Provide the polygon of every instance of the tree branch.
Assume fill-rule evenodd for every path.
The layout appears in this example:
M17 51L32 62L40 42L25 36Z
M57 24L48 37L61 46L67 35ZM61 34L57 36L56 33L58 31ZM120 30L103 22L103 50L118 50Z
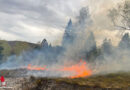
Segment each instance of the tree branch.
M118 25L114 26L117 27L121 29L122 30L130 30L130 27L126 28L128 27L120 26L116 26Z

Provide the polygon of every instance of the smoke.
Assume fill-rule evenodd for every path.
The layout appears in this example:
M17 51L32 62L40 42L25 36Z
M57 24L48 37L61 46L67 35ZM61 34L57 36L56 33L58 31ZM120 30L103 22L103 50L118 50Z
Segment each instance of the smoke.
M91 27L94 33L96 41L98 46L101 46L102 42L106 37L111 38L111 40L114 46L115 44L115 46L119 43L121 36L120 38L118 29L116 32L115 27L113 27L113 25L109 17L108 16L109 10L116 7L121 3L125 1L126 0L85 0L83 3L83 5L85 5L89 6L91 17L93 21L93 26Z
M53 46L49 46L45 48L43 46L40 51L39 49L30 51L24 52L19 56L14 55L14 56L9 57L8 60L7 60L0 65L0 69L12 69L23 68L27 67L28 64L40 66L46 66L52 69L59 68L61 68L61 66L68 65L72 65L78 62L79 62L80 59L85 59L88 63L93 72L93 74L99 74L114 73L122 71L129 71L130 66L130 62L129 57L130 59L130 53L129 49L130 47L127 47L127 49L122 48L118 46L116 46L116 47L111 44L110 41L104 41L102 46L101 47L97 47L95 37L98 37L92 32L96 32L99 28L97 30L97 26L101 28L100 29L104 29L104 27L101 26L105 24L103 23L106 21L101 22L100 24L96 25L95 24L95 20L99 21L98 20L93 18L94 16L90 14L88 6L80 9L79 14L72 23L72 26L67 26L70 27L69 33L65 32L63 38L66 38L66 36L71 36L72 42L66 42L66 44L64 45L52 47ZM46 76L65 76L71 74L69 73L52 72L54 71L50 72L42 72L36 73L32 72L28 72L29 75ZM92 56L96 58L87 58L91 56L89 55L94 55ZM96 52L97 53L92 53L92 52ZM102 24L100 27L100 25L102 22ZM64 39L62 40L66 40L68 39ZM99 20L101 18L100 16ZM91 11L91 6L90 9Z
M24 52L20 55L18 56L14 55L7 58L9 59L7 60L1 64L0 69L10 69L25 68L29 65L28 64L39 66L44 66L44 65L52 69L58 68L62 68L63 66L61 65L68 65L67 63L68 61L70 66L71 65L75 64L80 61L81 57L85 57L86 52L89 52L92 47L93 49L93 46L96 46L96 42L93 41L94 39L93 33L89 30L85 29L90 27L92 23L91 16L90 16L88 7L85 7L81 9L79 14L76 18L76 20L74 23L73 21L72 32L68 34L71 34L73 38L72 43L67 43L65 47L61 46L57 46L53 47L46 44L46 47L44 47L44 44L46 43L42 43L42 46L40 50L38 49L30 51ZM69 73L64 73L56 72L58 73L53 73L53 71L51 72L44 72L44 75L42 72L38 74L39 73L35 73L35 74L45 76L59 76L57 75L65 76L71 74ZM28 74L34 74L33 72L29 72ZM90 41L92 40L93 42ZM88 42L90 43L87 43ZM52 73L54 74L51 74Z
M103 54L98 57L95 63L95 65L94 69L95 67L94 72L96 74L106 74L111 73L124 72L128 72L130 71L129 67L130 69L130 59L129 61L130 55L129 57L130 52L129 50L125 50L117 48L111 51L113 52L110 54Z
M75 22L71 22L73 23L73 25L69 27L72 27L69 33L67 33L67 35L66 34L66 32L64 36L69 36L70 34L72 37L71 39L73 40L69 40L72 42L66 42L65 46L66 50L64 53L65 57L64 58L70 61L70 60L74 60L72 59L76 60L78 59L78 60L85 56L85 52L88 52L95 47L96 49L96 44L95 39L93 34L89 28L89 26L90 28L92 24L92 20L89 12L89 8L88 7L84 7L80 10L79 17L78 15ZM66 38L68 37L64 37L62 38Z

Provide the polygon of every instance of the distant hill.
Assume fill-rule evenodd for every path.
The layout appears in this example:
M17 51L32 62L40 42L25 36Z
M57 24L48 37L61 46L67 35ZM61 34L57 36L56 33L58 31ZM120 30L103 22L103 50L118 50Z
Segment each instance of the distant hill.
M37 44L27 42L21 41L12 41L0 40L0 47L4 48L3 49L1 52L1 53L4 57L2 58L6 58L7 56L14 55L12 54L18 55L24 51L30 50L36 48L40 46Z

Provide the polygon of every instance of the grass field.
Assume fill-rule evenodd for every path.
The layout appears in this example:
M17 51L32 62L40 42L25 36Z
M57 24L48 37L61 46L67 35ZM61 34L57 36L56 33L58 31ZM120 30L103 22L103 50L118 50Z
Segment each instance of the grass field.
M130 87L130 72L128 73L123 73L113 74L103 75L93 76L86 78L77 78L73 79L63 78L56 79L56 81L61 81L59 82L64 81L71 84L86 85L91 87L95 87L108 88L123 88Z
M29 76L27 75L26 77L26 70L19 69L15 70L1 70L1 75L3 75L7 78L17 78L15 77L21 78L21 75L24 79L25 78L24 81L19 82L21 83L26 82L23 84L25 89L22 90L48 90L48 88L51 88L51 90L87 90L85 89L90 90L87 88L96 88L103 89L107 90L105 89L110 89L110 90L114 88L114 90L116 89L123 90L129 90L130 88L130 72L125 72L113 73L105 75L94 75L89 77L81 78L73 78L75 79L67 78L63 78L57 77L59 78L40 77ZM22 74L25 73L25 77L23 77ZM53 89L55 88L60 88L58 89ZM92 90L94 89L89 89ZM27 77L29 78L26 78Z
M63 85L63 87L66 86L65 88L68 90L68 87L72 86L71 87L71 88L74 87L72 88L77 87L82 87L82 88L79 89L79 90L83 88L84 87L85 88L110 88L108 89L113 88L120 89L122 90L130 88L130 72L126 72L124 73L119 73L104 75L97 75L89 77L83 78L77 78L73 79L67 78L40 78L30 77L32 78L31 81L30 85L31 85L35 86L35 90L38 87L45 88L43 87L47 87L45 86L50 84L51 83L47 84L44 83L51 82L55 85L55 87L59 88L60 86L61 90ZM30 90L32 89L27 89ZM85 90L87 89L82 89ZM42 90L41 88L40 90ZM69 90L71 90L70 88Z

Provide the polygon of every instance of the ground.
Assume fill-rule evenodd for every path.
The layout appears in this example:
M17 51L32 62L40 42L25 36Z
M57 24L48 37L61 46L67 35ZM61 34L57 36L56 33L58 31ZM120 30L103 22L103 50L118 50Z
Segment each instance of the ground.
M97 90L97 89L102 90L116 90L114 89L123 90L130 90L130 72L123 72L110 74L104 75L94 75L89 77L81 78L77 78L73 79L69 78L53 78L41 77L25 76L18 75L18 73L21 71L17 70L16 73L14 69L12 74L11 71L6 71L6 73L2 73L5 75L6 74L5 78L7 83L7 86L15 88L11 90ZM13 75L13 73L16 76L15 78ZM22 71L26 72L25 70ZM19 73L22 74L22 73L23 72ZM1 88L0 90L2 90ZM12 89L8 89L10 90Z

